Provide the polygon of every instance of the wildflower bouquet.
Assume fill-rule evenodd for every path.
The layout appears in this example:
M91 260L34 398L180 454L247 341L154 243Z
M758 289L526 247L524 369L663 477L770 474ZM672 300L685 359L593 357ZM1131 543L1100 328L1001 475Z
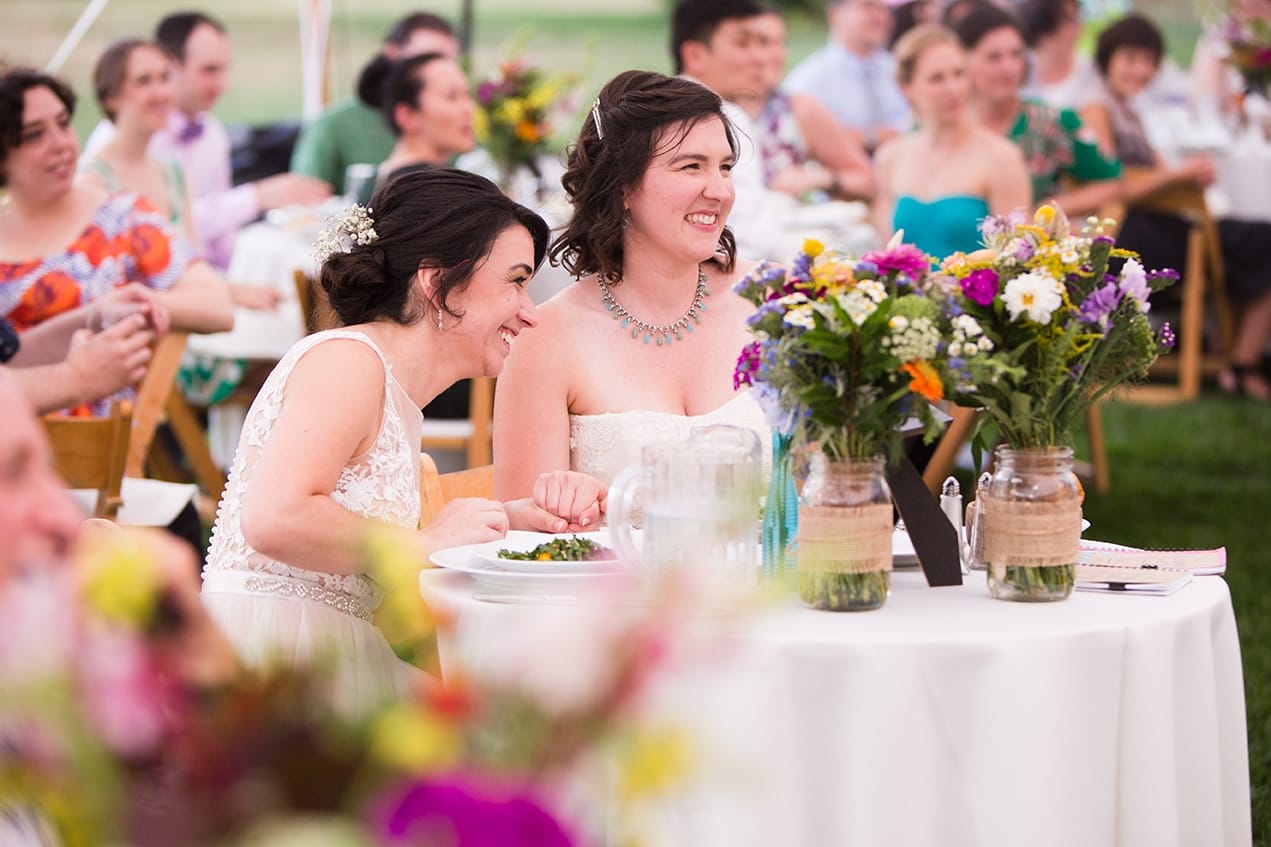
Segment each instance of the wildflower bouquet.
M859 260L826 251L818 241L808 240L789 268L764 262L737 283L734 291L758 307L747 323L757 339L742 350L734 375L735 386L752 385L773 426L794 436L795 443L810 445L833 461L870 458L883 451L894 459L900 455L900 425L911 416L923 421L927 441L938 435L940 429L929 404L943 399L943 340L939 327L940 309L924 294L930 260L912 245L890 245L886 250L867 253Z
M947 350L952 398L960 405L985 408L988 425L1013 449L1044 448L1065 444L1089 405L1127 380L1143 377L1160 352L1173 344L1173 332L1167 323L1156 333L1148 319L1149 296L1178 280L1175 271L1146 272L1132 252L1119 248L1102 232L1112 222L1090 219L1080 235L1073 235L1063 212L1049 205L1038 208L1033 221L988 217L981 226L986 249L968 255L959 253L945 259L931 291L944 302L949 338ZM1112 258L1126 260L1118 276L1107 272Z
M566 110L568 97L576 84L575 76L567 74L547 75L518 58L503 62L492 76L478 84L476 94L478 106L475 128L477 138L505 173L523 164L538 176L536 157L546 151L553 133L552 119L557 112Z
M1271 79L1271 22L1256 16L1243 20L1230 14L1223 23L1222 32L1228 46L1230 63L1242 76L1249 90L1265 94Z

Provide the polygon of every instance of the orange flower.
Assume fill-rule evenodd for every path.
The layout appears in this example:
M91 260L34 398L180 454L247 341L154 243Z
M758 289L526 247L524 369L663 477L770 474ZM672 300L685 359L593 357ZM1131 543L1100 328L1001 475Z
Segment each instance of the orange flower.
M943 386L938 374L934 368L926 362L920 361L914 361L903 364L902 368L912 379L908 387L912 391L919 394L931 402L937 402L943 398Z
M541 139L541 135L538 125L531 121L522 121L517 124L515 128L515 133L520 140L528 144L533 144Z

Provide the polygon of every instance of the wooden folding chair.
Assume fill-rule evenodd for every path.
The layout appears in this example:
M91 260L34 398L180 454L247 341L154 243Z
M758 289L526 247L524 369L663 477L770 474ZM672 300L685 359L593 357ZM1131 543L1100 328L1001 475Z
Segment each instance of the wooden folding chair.
M56 471L71 488L96 489L99 493L92 516L113 520L122 504L121 489L128 454L132 415L132 403L118 400L112 404L108 417L78 418L59 416L46 416L42 421L51 446Z
M421 448L428 449L465 450L467 468L477 468L492 463L492 420L495 379L487 377L472 379L469 403L469 416L465 419L424 419Z
M434 461L427 453L421 453L420 462L421 525L430 522L447 502L456 498L471 497L493 498L494 482L492 463L446 474L440 474Z
M167 421L202 492L214 501L219 498L225 484L225 476L212 459L205 432L195 412L176 388L176 377L188 339L188 333L173 330L158 341L148 370L137 390L127 464L127 476L145 477L149 461L163 466L162 452L154 450L154 436L160 423ZM159 475L170 478L176 475L169 461Z
M1221 240L1216 223L1208 209L1203 190L1191 184L1172 184L1134 201L1128 208L1178 216L1189 222L1185 264L1180 270L1181 310L1176 332L1178 343L1176 354L1162 356L1152 368L1153 374L1176 376L1175 386L1143 386L1130 391L1130 399L1145 402L1191 401L1198 397L1202 376L1217 374L1224 366L1235 335L1235 317L1226 292ZM1213 297L1222 349L1208 354L1204 351L1207 293Z
M336 326L340 322L330 306L325 293L309 273L302 269L298 269L293 272L297 297L304 323L306 334L310 334Z

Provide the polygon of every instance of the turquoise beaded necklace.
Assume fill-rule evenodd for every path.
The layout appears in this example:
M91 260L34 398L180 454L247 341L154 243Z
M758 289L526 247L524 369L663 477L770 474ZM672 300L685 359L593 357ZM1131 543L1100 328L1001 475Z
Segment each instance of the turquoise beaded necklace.
M645 345L656 339L657 346L668 345L673 341L682 340L685 332L691 332L695 324L701 324L701 313L706 310L705 298L710 296L704 269L699 264L698 273L698 282L693 299L687 311L677 320L669 324L659 325L652 325L636 317L627 311L614 297L605 279L599 279L603 304L615 320L620 320L623 328L631 327L631 338L637 340L642 336Z

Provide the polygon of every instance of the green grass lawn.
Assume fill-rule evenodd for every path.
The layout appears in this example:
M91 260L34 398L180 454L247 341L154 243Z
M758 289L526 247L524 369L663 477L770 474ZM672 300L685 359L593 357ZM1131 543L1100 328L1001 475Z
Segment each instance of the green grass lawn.
M1083 513L1092 523L1092 538L1150 547L1206 548L1226 545L1228 553L1227 575L1238 624L1244 667L1255 845L1271 845L1271 558L1267 551L1267 519L1271 508L1271 406L1211 394L1192 404L1168 407L1149 407L1118 403L1105 404L1104 419L1112 484L1109 493L1101 495L1088 491Z

